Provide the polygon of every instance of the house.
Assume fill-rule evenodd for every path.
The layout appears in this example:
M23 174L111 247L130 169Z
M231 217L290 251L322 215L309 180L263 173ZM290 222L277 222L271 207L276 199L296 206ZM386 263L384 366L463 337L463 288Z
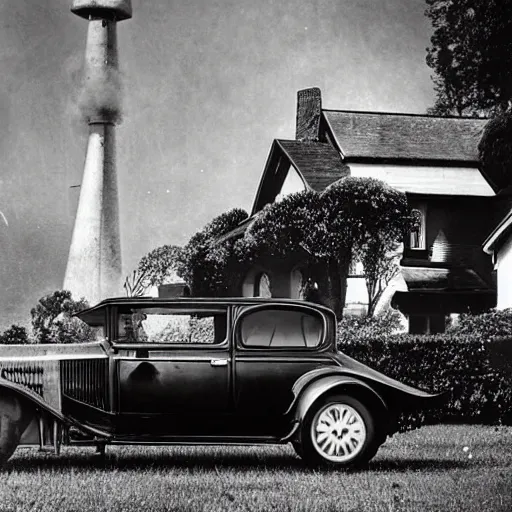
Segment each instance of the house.
M498 224L485 241L483 246L484 251L492 256L497 279L497 308L500 309L512 308L512 210L510 210Z
M405 238L400 275L391 285L383 300L400 310L409 320L409 331L415 333L444 332L446 316L452 313L483 311L496 305L496 289L492 258L482 248L482 244L507 208L507 200L496 195L494 184L480 172L477 147L487 120L479 118L436 117L424 115L323 109L319 88L298 91L295 140L274 140L256 194L250 218L224 237L241 236L266 204L277 201L285 195L307 189L319 191L347 176L356 176L377 178L406 193L409 203L421 220L420 229ZM270 295L278 297L301 297L300 262L258 261L245 277L240 290L241 295ZM367 302L364 276L355 265L348 282L347 311L363 312ZM512 250L509 246L507 263L512 266ZM507 223L512 224L512 213Z

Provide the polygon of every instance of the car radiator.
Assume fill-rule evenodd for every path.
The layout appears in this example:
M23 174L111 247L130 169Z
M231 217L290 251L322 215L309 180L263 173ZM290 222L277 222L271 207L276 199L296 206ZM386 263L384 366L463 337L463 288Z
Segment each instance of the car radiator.
M109 410L110 406L109 393L109 371L108 358L91 358L87 359L77 360L70 359L61 361L61 384L63 396L68 397L72 399L103 410Z

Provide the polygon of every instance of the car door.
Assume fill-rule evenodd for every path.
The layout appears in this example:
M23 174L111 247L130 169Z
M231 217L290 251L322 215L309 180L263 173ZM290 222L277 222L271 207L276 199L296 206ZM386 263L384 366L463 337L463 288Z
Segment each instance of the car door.
M167 307L130 308L119 313L120 340L114 344L116 372L118 383L118 411L123 416L150 416L161 415L179 418L220 415L228 412L230 405L231 377L231 365L227 308L188 305L180 308L175 305ZM170 430L174 423L168 423Z
M333 364L323 351L326 333L326 319L321 313L308 306L302 306L282 304L255 306L240 311L235 322L234 333L236 341L235 362L235 381L234 386L235 408L238 413L262 418L283 415L289 407L293 398L292 389L294 383L302 375L313 369L326 364Z

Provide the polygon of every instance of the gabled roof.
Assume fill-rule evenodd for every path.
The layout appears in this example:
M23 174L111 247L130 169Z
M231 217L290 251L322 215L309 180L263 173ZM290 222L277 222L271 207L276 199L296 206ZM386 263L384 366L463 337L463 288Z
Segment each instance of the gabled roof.
M347 160L421 160L471 164L478 165L478 144L488 119L480 118L441 117L408 114L322 110L322 114L342 153Z
M312 189L319 192L323 190L329 185L341 178L349 175L349 170L347 166L343 164L339 154L331 145L319 142L284 140L276 140L277 143L287 156L291 163L302 176L308 186Z
M329 144L325 143L308 141L280 140L275 139L273 143L255 199L252 212L253 215L266 204L273 201L281 189L290 165L294 167L304 182L305 187L318 191L322 190L332 183L349 174L349 168L343 163L339 152Z

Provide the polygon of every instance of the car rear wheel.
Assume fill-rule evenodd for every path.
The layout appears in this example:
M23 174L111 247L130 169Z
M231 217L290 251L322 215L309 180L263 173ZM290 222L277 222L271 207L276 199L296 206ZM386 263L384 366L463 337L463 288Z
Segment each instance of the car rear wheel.
M301 436L302 456L306 462L312 465L332 466L349 468L364 465L376 454L379 444L376 432L375 421L369 409L358 400L348 395L337 395L324 398L309 412L304 421Z
M17 397L10 394L0 396L0 466L6 463L13 453L18 445L22 435L28 423L24 420L24 413L22 405Z

